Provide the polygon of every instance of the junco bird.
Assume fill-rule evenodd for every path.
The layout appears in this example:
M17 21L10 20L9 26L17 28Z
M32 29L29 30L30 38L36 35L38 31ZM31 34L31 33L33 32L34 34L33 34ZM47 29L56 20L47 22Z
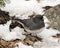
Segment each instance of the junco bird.
M16 21L21 24L28 33L30 33L34 34L38 33L42 31L45 25L44 23L43 16L41 15L37 15L33 18L29 19L25 19L21 20L22 19L13 19Z

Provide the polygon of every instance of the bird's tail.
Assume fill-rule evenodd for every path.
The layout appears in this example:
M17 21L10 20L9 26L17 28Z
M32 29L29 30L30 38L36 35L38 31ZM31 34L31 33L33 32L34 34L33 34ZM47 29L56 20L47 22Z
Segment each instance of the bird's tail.
M16 21L23 22L23 20L17 18L13 19Z
M18 20L17 18L13 20L15 21L22 25L23 26L24 26L23 22L24 24L23 20L19 19Z

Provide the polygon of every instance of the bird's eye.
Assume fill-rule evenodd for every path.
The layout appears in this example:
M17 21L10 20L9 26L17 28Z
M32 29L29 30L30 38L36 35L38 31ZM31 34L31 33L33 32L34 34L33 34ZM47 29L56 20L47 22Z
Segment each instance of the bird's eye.
M43 19L43 16L41 16L40 19Z

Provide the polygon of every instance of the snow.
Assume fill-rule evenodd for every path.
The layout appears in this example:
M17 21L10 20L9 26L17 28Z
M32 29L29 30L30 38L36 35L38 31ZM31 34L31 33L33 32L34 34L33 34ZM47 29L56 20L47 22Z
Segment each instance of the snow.
M47 42L42 42L38 41L34 43L33 47L31 46L24 45L22 42L20 42L15 45L18 45L14 48L60 48L60 43L55 43L51 42L53 43Z
M21 15L26 13L29 12L33 12L34 9L37 4L37 2L35 1L26 1L16 0L12 0L14 1L11 0L11 2L10 4L5 4L7 5L3 8L1 9L7 11L10 13L10 16L14 16L14 14L17 18L17 15L21 16ZM12 7L12 5L13 5L13 6Z
M29 17L28 16L32 15L34 11L36 14L40 14L43 15L44 13L44 9L41 7L50 6L54 6L58 4L60 4L60 0L40 0L40 3L39 3L35 0L31 0L27 1L23 0L11 0L7 2L7 0L5 0L6 6L4 8L0 8L3 10L9 12L10 17L11 16L15 16L19 18L20 19L28 19ZM60 31L52 29L53 28L47 29L46 28L50 25L50 21L44 16L43 20L44 18L45 28L41 33L37 34L38 37L43 39L43 42L36 42L33 47L31 46L27 46L21 43L22 42L18 43L18 47L15 48L60 48L60 44L59 46L58 41L60 41L60 39L51 37L54 36L56 36L56 34L60 34ZM5 41L9 41L17 39L24 40L26 36L22 34L26 33L24 31L24 29L18 27L14 28L10 33L9 29L9 26L11 22L11 20L6 23L8 24L0 25L0 38L4 39Z
M16 44L19 46L14 48L34 48L32 46L28 46L23 44L20 42Z
M55 43L51 42L53 43L46 42L42 42L38 41L39 42L35 42L33 46L35 48L60 48L60 44L59 43Z
M12 1L9 0L2 0L7 4L8 4Z
M18 27L14 28L10 33L9 28L9 26L11 22L11 20L7 22L8 23L4 25L0 25L0 38L5 40L8 41L14 40L17 39L24 40L26 36L24 34L23 36L24 30Z
M49 27L49 26L51 23L47 18L46 16L43 16L44 21L45 25L45 28Z
M58 38L54 38L51 36L56 36L56 34L60 34L60 31L50 28L51 29L44 29L41 33L37 34L37 37L41 38L45 41L52 42L58 42L59 39Z
M21 19L27 19L30 14L27 14L28 12L31 13L32 12L32 13L35 12L36 14L41 14L41 15L44 14L44 11L43 10L44 10L42 7L48 6L49 5L49 6L54 6L58 4L60 4L60 0L40 0L40 3L37 2L37 0L29 0L29 1L25 1L25 0L10 0L7 2L7 0L4 0L6 2L6 6L4 8L1 8L2 10L4 10L4 11L8 11L10 16L15 16ZM10 3L9 2L10 2ZM8 3L9 3L9 4ZM24 16L25 15L25 16ZM21 17L22 16L22 17Z
M7 5L3 8L0 9L3 9L1 10L8 11L10 16L14 16L14 15L19 18L21 19L27 19L30 14L26 14L29 12L29 13L33 12L31 13L35 12L37 14L42 14L40 15L44 14L44 11L43 10L45 9L41 8L49 5L50 6L54 6L58 4L60 4L60 0L41 0L39 4L37 1L38 0L31 0L27 1L23 0L9 0L8 2L11 2L8 4L7 1L8 0L5 0L6 4ZM25 14L25 18L24 17ZM22 16L22 17L21 18L21 16Z
M30 11L30 12L25 13L21 16L17 15L18 18L19 16L19 19L27 19L31 18L27 16L29 15L30 16L34 13Z
M40 4L41 7L46 6L57 6L55 5L60 4L60 0L41 0L40 2L41 6Z
M50 37L50 36L53 36L57 34L60 33L59 31L51 28L50 29L45 29L40 33L41 36L44 36L44 35ZM43 35L43 34L45 34Z

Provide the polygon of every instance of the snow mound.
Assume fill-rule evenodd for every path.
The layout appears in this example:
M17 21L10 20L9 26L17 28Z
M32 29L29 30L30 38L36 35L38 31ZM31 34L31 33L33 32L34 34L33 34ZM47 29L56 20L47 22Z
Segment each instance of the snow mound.
M6 23L8 24L0 25L0 38L5 40L8 41L19 39L24 40L26 36L24 34L23 36L24 30L24 29L18 27L14 28L10 33L9 28L9 26L11 22L11 20Z
M33 46L35 48L60 48L60 44L59 43L55 43L51 42L53 43L46 42L42 42L38 41L39 42L35 42Z
M54 38L51 36L57 36L55 35L60 34L60 31L50 28L51 29L44 29L41 33L37 34L38 37L43 39L44 41L53 42L58 42L60 40L58 38Z

